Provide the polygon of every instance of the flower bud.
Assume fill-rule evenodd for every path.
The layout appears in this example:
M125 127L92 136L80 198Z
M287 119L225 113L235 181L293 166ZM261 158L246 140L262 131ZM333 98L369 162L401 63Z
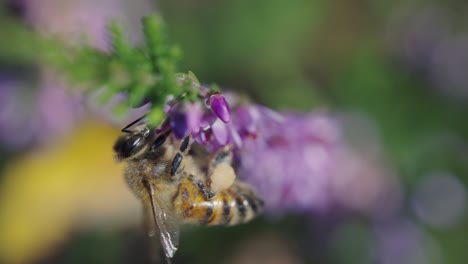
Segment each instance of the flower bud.
M226 101L226 100L222 94L218 93L214 93L216 94L211 95L209 99L209 103L212 110L216 115L219 119L221 119L224 123L228 123L229 122L231 118L231 114L229 106Z

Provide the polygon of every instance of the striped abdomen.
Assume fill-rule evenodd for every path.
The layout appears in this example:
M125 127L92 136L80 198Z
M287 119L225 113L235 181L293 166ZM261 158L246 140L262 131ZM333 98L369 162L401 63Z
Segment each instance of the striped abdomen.
M199 187L195 184L191 178L188 178L179 185L177 194L174 198L174 204L180 213L184 223L192 224L211 225L234 225L244 223L251 220L260 213L263 207L263 202L251 187L246 184L240 182L236 182L229 188L216 194L215 196L208 200Z

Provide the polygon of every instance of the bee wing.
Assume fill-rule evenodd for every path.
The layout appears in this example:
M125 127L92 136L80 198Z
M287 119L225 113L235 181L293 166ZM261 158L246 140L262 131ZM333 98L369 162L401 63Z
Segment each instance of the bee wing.
M148 212L152 219L153 225L148 225L148 235L151 237L155 237L158 232L160 237L160 242L163 248L165 254L167 258L172 258L177 250L178 249L180 228L179 222L177 217L169 207L169 203L165 202L156 195L155 194L154 189L150 184L149 188L150 196L151 212Z
M160 239L159 230L153 216L153 210L149 203L144 205L144 214L143 216L145 232L147 236L147 246L151 264L152 263L161 263L161 257L162 249Z

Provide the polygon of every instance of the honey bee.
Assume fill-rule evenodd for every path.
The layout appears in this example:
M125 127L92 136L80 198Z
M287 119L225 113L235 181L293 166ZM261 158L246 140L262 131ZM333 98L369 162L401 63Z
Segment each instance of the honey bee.
M232 154L230 145L222 148L210 156L202 154L196 154L196 148L191 148L191 137L187 136L180 141L169 137L170 131L157 135L145 125L136 126L133 131L128 128L138 123L138 119L121 130L127 134L118 138L114 146L114 150L118 160L126 162L124 174L127 183L136 196L142 201L147 234L153 244L160 242L165 255L168 260L173 257L178 248L179 240L180 226L184 224L207 225L225 225L229 226L248 222L260 213L263 208L263 201L251 186L236 179L236 175L232 166ZM159 242L157 238L159 233Z

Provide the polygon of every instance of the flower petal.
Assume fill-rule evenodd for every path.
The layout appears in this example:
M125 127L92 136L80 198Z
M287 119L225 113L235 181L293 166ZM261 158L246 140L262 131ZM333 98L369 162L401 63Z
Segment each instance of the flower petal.
M202 116L203 114L201 105L198 103L189 103L184 106L185 110L186 116L187 129L192 133L197 133L200 129Z
M211 128L214 136L216 140L219 144L224 145L228 143L229 135L229 131L227 125L220 121L221 120L216 120L213 124Z
M174 133L176 137L180 139L184 137L185 136L187 131L187 127L186 116L182 113L178 111L171 113L170 119L170 123Z

